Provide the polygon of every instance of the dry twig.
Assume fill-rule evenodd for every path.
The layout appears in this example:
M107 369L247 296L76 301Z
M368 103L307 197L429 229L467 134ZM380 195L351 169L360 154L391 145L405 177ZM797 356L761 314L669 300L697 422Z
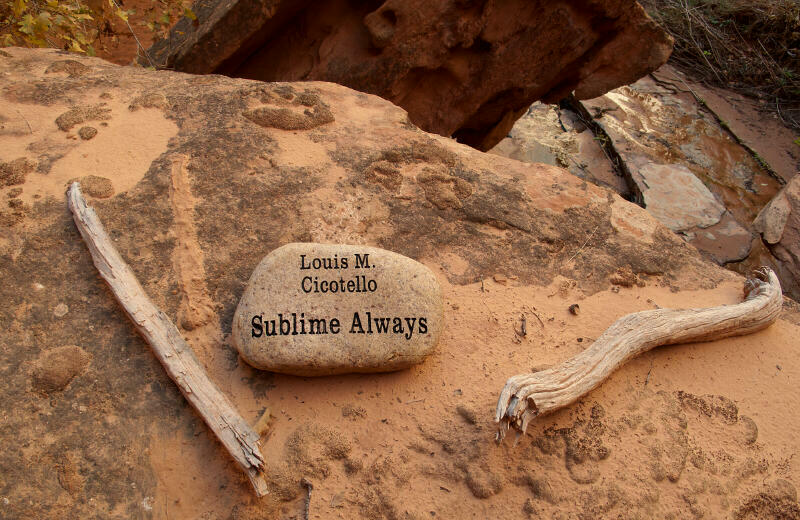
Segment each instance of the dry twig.
M309 520L310 516L311 498L313 487L311 481L304 477L301 482L302 485L307 488L307 494L305 502L304 520Z
M164 312L157 308L148 297L130 268L118 253L94 210L88 206L80 191L79 183L75 182L70 187L67 195L69 208L77 227L89 250L97 269L139 332L151 347L153 352L184 396L196 410L226 449L246 473L259 497L268 493L266 479L262 471L264 460L259 449L259 436L240 415L228 399L209 378L190 347Z
M16 111L25 122L28 128L29 132L29 134L33 134L32 128L29 121L25 117L19 110L16 110Z
M690 342L711 341L727 337L748 334L765 328L776 320L781 309L783 299L778 278L772 270L763 267L745 285L745 300L738 304L699 309L676 310L662 309L643 311L628 315L616 321L587 349L556 367L530 374L517 375L508 380L498 400L495 422L502 423L496 439L502 441L510 426L523 433L533 418L569 405L599 385L616 369L630 359L657 346Z
M137 52L141 51L144 55L148 61L151 67L156 68L156 67L149 54L142 44L135 32L133 31L132 27L126 18L122 18L128 28L131 34L136 42L137 46ZM122 10L120 6L116 0L110 0L113 5L118 11Z
M599 228L599 225L594 229L586 240L574 254L567 260L567 264L580 254L588 243L593 237L596 232Z
M674 0L641 0L652 17L676 40L670 61L698 80L766 99L773 100L783 107L782 121L796 129L800 128L800 70L795 50L800 21L796 0L729 0L725 2ZM771 110L775 103L769 103L763 108Z

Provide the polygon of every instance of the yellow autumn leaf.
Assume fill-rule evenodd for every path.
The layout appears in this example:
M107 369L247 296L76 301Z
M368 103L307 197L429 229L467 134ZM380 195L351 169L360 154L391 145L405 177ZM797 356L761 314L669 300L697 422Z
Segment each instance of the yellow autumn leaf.
M25 10L27 6L27 1L25 0L15 0L13 6L13 13L15 17L19 17Z
M45 11L41 11L37 16L35 20L34 29L37 33L43 33L47 31L51 26L50 13Z
M17 24L20 28L20 32L30 35L34 35L34 24L35 22L33 16L29 13L20 18L22 19Z

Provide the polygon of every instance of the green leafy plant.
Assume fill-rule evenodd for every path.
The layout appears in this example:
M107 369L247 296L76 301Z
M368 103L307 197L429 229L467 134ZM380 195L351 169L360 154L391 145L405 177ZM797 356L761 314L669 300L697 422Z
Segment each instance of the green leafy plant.
M133 26L145 27L151 36L164 34L178 17L182 15L196 21L196 17L189 5L189 0L153 0L152 7L139 13L132 9L125 9L115 0L108 0L104 3L94 2L90 4L77 0L0 0L0 46L53 47L89 55L96 55L99 40L116 25L133 35L140 50L144 52L140 39L134 31ZM132 26L134 17L139 17Z
M89 8L78 1L48 0L43 2L35 0L14 0L0 8L0 45L5 46L17 45L41 47L58 47L73 51L94 55L95 51L92 43L96 40L98 31L95 22L95 14Z

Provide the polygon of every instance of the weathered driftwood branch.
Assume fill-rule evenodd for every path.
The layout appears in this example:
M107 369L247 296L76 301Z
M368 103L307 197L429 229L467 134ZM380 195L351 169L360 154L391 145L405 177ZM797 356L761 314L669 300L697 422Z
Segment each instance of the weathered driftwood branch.
M267 494L267 482L262 470L264 461L259 449L259 436L239 414L233 405L208 377L192 350L168 317L151 302L132 271L116 250L94 210L87 205L77 182L71 185L67 194L68 204L77 227L88 247L96 267L138 330L151 347L153 352L185 397L194 407L223 445L247 474L258 496Z
M630 359L657 346L690 342L710 341L732 336L743 335L765 328L776 320L782 306L782 295L779 282L774 272L767 268L761 268L745 284L745 300L739 304L700 309L675 310L663 309L644 311L628 315L616 321L589 348L567 361L555 367L535 373L518 375L510 378L502 391L497 404L495 422L502 422L496 439L501 442L510 426L524 433L533 418L571 404L600 384L616 369Z

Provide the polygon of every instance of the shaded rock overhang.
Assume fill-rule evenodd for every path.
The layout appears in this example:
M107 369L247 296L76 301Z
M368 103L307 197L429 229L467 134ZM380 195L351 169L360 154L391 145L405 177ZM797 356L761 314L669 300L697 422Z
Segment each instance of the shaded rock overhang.
M155 43L148 52L156 66L197 74L215 73L266 81L324 80L334 82L387 99L407 110L411 121L424 130L447 136L479 149L488 150L502 139L527 107L535 101L556 102L573 92L578 99L590 99L644 76L666 62L672 48L672 39L651 20L635 0L587 0L548 2L542 0L474 1L362 1L200 0L193 5L197 20L181 19L166 38Z

